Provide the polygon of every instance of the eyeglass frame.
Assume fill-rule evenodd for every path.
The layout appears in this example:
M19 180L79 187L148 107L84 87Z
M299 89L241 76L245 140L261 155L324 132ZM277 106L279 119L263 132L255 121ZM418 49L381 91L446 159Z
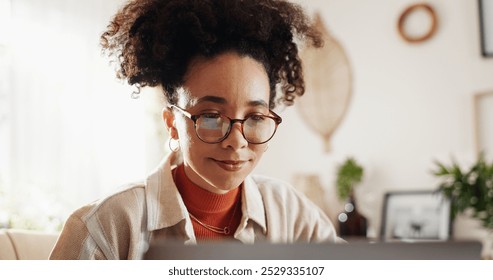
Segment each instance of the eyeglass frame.
M250 118L250 116L244 119L233 119L225 115L218 113L221 117L227 118L230 122L227 131L224 136L220 138L220 140L213 142L208 142L202 139L199 135L197 131L197 121L201 116L205 114L205 113L193 115L187 111L175 105L172 104L167 106L170 109L177 109L181 113L188 118L193 121L194 125L194 129L197 136L202 142L209 144L216 144L221 142L225 140L230 134L232 130L234 123L239 122L241 126L241 132L243 137L248 143L256 145L264 144L271 140L275 134L280 123L282 123L282 118L277 114L273 111L269 109L269 111L272 116L261 114L264 117L270 118L270 119L274 120L275 124L274 130L271 136L265 141L259 143L255 143L248 140L245 135L243 128L244 122Z

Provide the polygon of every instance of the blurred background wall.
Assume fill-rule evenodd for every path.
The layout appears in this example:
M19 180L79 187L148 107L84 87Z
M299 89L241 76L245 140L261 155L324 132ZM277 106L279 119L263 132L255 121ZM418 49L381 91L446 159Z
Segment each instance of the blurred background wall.
M321 138L306 126L295 108L289 108L283 113L284 121L257 171L290 181L297 173L314 173L320 175L331 217L335 219L338 210L334 187L336 166L348 156L353 156L365 167L365 176L361 185L357 187L357 199L362 211L370 220L370 234L376 234L380 224L381 208L384 192L395 190L436 189L437 183L432 173L435 160L450 162L453 157L466 166L476 158L476 150L474 138L473 99L474 94L493 90L493 59L481 57L478 1L424 0L434 7L437 17L437 30L433 37L419 44L406 43L398 34L397 23L399 16L410 5L424 1L391 0L359 1L355 0L298 1L312 13L319 12L332 34L346 50L353 72L353 94L351 104L343 122L333 135L331 153L324 153Z

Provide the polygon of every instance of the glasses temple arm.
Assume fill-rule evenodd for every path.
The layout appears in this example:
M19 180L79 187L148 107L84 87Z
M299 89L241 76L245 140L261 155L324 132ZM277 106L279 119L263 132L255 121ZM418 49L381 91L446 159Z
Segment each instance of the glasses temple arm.
M183 109L180 108L180 107L173 105L172 105L167 106L171 109L175 109L177 110L187 117L191 119L192 119L192 115L188 112Z
M272 115L277 119L277 123L279 124L282 123L282 118L277 114L273 111L271 110L269 110Z

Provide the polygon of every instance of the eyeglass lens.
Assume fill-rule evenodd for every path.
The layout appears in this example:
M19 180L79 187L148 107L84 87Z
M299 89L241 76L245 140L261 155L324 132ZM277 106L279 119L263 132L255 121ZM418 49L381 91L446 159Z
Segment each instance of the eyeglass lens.
M231 121L226 117L216 114L205 114L199 116L196 121L196 131L199 138L206 142L213 143L219 142L227 135L230 130ZM276 122L271 118L259 115L253 115L246 119L243 124L243 134L246 140L251 143L262 143L269 140L275 132L276 128Z

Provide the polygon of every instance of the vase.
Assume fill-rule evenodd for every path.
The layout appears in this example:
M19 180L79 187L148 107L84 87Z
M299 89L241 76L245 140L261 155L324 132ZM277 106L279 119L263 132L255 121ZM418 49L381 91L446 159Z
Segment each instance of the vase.
M367 233L367 220L358 210L353 194L351 194L348 199L344 206L344 211L338 215L339 233L340 237L366 237Z
M491 260L493 260L493 229L488 229L488 231L483 241L481 255L482 259Z
M293 176L293 183L297 190L301 191L305 196L313 202L329 217L330 212L327 206L328 204L325 198L325 191L318 174L302 173L298 173Z

